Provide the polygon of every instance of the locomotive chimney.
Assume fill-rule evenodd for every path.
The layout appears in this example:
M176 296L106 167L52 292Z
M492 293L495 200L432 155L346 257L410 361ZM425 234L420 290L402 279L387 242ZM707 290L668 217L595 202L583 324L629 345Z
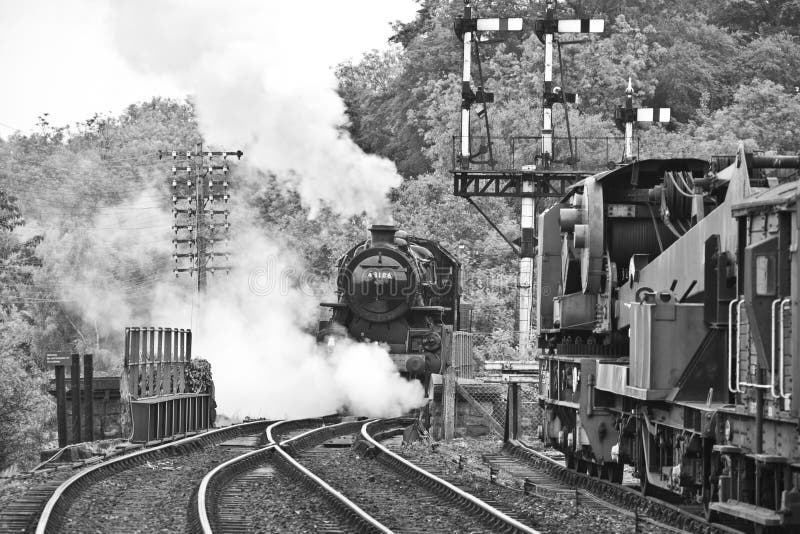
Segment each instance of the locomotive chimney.
M393 244L395 232L397 231L397 227L390 225L372 225L370 228L372 246L387 244Z

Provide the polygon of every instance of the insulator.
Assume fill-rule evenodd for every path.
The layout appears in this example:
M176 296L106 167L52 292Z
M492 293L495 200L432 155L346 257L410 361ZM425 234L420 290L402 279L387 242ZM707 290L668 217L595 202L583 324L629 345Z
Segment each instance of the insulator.
M214 195L210 195L208 198L209 201L212 202L214 201Z
M186 153L186 157L188 158L192 157L192 155L191 151L187 151Z
M225 222L224 227L227 231L229 229L230 225L228 222Z
M214 269L213 267L209 269L211 274L213 275L214 273Z
M227 174L229 170L230 169L226 166L223 166L223 174L226 175L227 175Z
M212 173L213 171L213 166L209 166L207 170L208 173Z
M173 166L172 169L173 174L175 175L177 172L177 167ZM174 180L173 183L174 184L175 184Z
M214 152L210 151L206 153L208 158L212 158L213 157L213 153Z
M192 182L191 180L187 180L187 186L192 186Z
M179 255L175 254L173 256L174 261L177 263L178 261L178 256Z
M173 269L173 271L177 279L179 276L179 271L177 269Z
M223 194L223 199L227 202L229 198L229 195L225 194L224 196Z
M188 224L187 229L189 232L193 231L193 226L189 225Z
M172 201L173 203L177 203L178 197L174 195L172 197Z
M172 183L172 187L174 188L177 187L177 180L173 179Z
M224 180L223 183L223 187L227 188L228 187L228 183L227 180Z
M213 187L213 180L209 180L209 187Z
M177 155L177 152L176 151L172 151L172 155L173 159L176 159Z

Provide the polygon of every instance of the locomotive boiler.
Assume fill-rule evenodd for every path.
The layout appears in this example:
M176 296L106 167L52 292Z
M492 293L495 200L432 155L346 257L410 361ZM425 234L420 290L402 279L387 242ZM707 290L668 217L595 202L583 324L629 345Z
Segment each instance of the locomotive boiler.
M536 282L541 401L545 409L542 438L564 452L569 467L621 483L624 464L632 465L644 493L671 492L703 504L707 514L732 516L748 521L758 530L798 531L800 527L800 392L794 396L793 383L800 383L800 334L797 328L800 297L800 211L797 156L753 156L740 147L730 166L718 171L707 162L693 159L644 160L618 167L580 181L565 198L539 216Z
M375 225L370 228L370 238L351 247L337 262L337 302L320 304L332 310L330 320L320 322L319 339L344 334L355 340L381 343L388 347L390 356L402 375L421 380L427 392L431 392L431 375L441 373L443 345L446 350L451 341L453 329L458 327L460 265L450 253L433 240L411 236L392 225Z

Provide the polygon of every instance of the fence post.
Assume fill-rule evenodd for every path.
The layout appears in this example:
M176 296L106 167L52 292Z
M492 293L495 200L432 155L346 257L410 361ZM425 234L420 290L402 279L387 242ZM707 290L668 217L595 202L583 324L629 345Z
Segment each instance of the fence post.
M57 417L58 437L59 447L65 447L67 444L67 428L66 405L65 367L62 363L55 366L56 393L57 405Z
M447 441L454 438L455 414L456 372L453 363L453 345L452 341L453 333L451 327L445 327L443 332L441 352L444 363L445 370L443 376L442 399L442 416L444 440Z
M81 432L81 419L80 415L81 409L80 365L80 354L72 354L71 375L72 413L72 443L79 443L82 441Z
M84 364L85 418L85 441L94 441L94 422L93 389L93 354L84 354Z
M509 383L508 388L507 400L506 417L504 433L504 441L515 440L518 438L519 421L520 413L520 406L519 383Z

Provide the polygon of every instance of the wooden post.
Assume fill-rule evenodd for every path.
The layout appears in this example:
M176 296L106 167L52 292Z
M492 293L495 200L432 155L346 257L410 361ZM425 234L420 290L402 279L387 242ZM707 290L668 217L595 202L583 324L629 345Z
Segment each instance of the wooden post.
M72 443L79 443L82 441L81 432L81 419L80 415L81 411L80 371L80 354L72 354L71 377L72 411Z
M67 427L66 404L65 365L55 365L56 392L57 406L57 417L58 439L59 447L65 447L67 444Z
M93 387L93 354L84 354L84 380L85 402L84 406L85 414L85 441L94 441L94 420Z
M444 434L444 440L451 440L454 436L455 416L456 406L455 402L456 386L456 373L453 364L453 358L452 327L446 327L443 331L442 346L441 350L444 363L443 383L442 394L442 418Z
M518 438L518 434L520 410L520 405L519 384L515 383L510 383L508 387L507 405L505 426L504 433L504 441L515 440Z

